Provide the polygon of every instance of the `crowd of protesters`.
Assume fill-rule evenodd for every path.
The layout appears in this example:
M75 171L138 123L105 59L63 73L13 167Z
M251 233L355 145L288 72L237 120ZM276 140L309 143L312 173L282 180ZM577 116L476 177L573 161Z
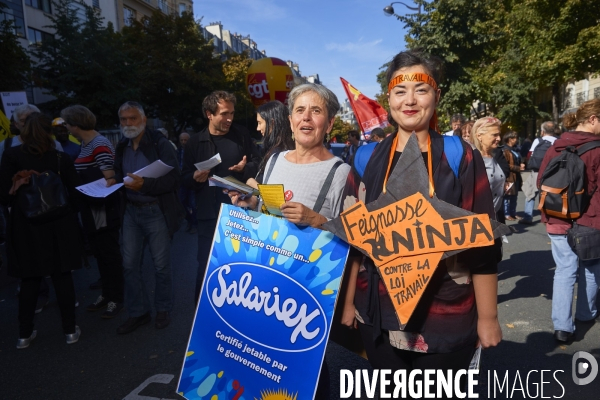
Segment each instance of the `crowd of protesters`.
M341 160L325 147L339 106L335 93L318 84L303 84L291 90L288 107L274 101L257 108L258 130L263 137L263 147L259 150L246 129L233 123L236 101L234 94L218 90L205 97L201 110L208 123L200 132L181 132L176 146L163 131L149 128L142 104L128 100L117 111L122 139L115 145L97 131L95 114L82 105L67 107L53 121L31 105L19 106L14 112L14 125L19 135L0 142L0 216L5 219L9 275L20 279L17 349L28 348L37 335L33 320L48 301L46 276L51 278L59 305L67 345L78 342L82 331L75 321L76 296L71 272L81 267L85 240L97 262L102 293L85 308L89 312L101 312L101 318L112 319L125 309L129 317L115 331L125 335L154 320L156 330L170 325L173 296L171 241L185 220L185 232L198 235L195 301L199 296L221 203L259 209L259 198L240 199L239 194L208 185L209 175L230 176L254 186L258 183L285 183L286 201L281 214L292 223L317 227L342 212L348 198L375 200L385 190L387 179L411 135L415 134L429 170L430 191L449 203L499 220L531 224L540 175L552 155L574 143L590 141L600 134L600 100L587 102L567 122L572 130L557 140L559 125L545 121L539 138L519 142L515 131L502 132L502 121L490 116L470 121L460 114L451 117L451 131L439 134L435 109L440 99L441 62L436 58L414 50L397 54L388 70L390 120L396 131L388 136L379 128L372 131L369 143L364 143L358 130L349 132L349 142ZM452 336L445 332L441 317L424 308L407 330L400 330L372 260L352 254L349 260L350 288L346 297L339 302L343 308L342 324L360 330L371 364L377 368L410 369L419 364L438 369L441 363L449 369L467 368L477 342L485 348L497 345L502 338L496 312L497 258L474 248L465 252L452 275L444 267L435 290L442 291L451 286L459 271L467 282L454 294L476 299L461 313L447 316L454 326ZM569 341L575 328L570 310L576 276L579 271L580 283L576 317L589 322L597 316L595 302L600 280L600 264L596 261L581 263L565 243L565 222L545 215L556 265L554 293L563 293L564 304L553 304L552 316L557 341ZM19 194L47 171L56 174L67 194L66 210L48 220L32 220ZM461 165L468 178L443 179L439 176L454 176L445 155L443 135L459 136L465 162ZM104 179L107 187L122 183L123 187L106 197L97 199L78 192L76 186ZM597 150L586 158L589 193L595 193L600 172ZM142 260L146 245L152 257L155 286L150 294L142 278ZM151 179L134 174L157 160L173 168L165 175ZM600 228L595 212L599 203L594 200L581 224ZM210 170L198 170L195 165L219 153L222 162ZM441 300L439 293L427 292L427 303L447 307L456 299ZM522 190L527 197L523 217L517 217L517 195ZM428 352L439 357L426 357L414 344L417 337L428 342ZM326 392L327 376L320 377L320 392ZM416 78L410 81L400 79L408 74Z

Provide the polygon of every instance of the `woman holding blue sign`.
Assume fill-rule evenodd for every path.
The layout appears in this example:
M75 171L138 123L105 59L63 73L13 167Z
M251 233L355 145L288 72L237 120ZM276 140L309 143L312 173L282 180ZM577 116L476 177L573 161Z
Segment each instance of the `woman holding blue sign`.
M289 120L296 145L295 150L274 153L267 162L263 179L263 184L284 184L286 202L281 207L282 216L296 225L309 225L317 228L330 219L337 217L341 208L342 194L351 167L333 155L324 146L325 136L331 131L339 105L337 98L333 92L321 85L315 84L304 84L294 88L290 93L288 101L290 115ZM328 368L324 363L317 391L316 399L328 399L329 386ZM233 205L257 209L260 200L255 196L241 200L239 193L230 191L229 195Z
M324 145L324 138L331 131L339 105L337 98L333 92L321 85L308 83L296 87L290 92L289 99L290 125L296 145L295 149L273 154L266 163L263 184L284 184L286 203L281 206L282 215L292 223L319 227L329 219L335 218L339 213L343 191L350 167L339 158L332 155ZM254 209L258 207L259 199L255 196L242 200L237 192L229 192L233 204Z
M489 246L469 249L443 261L439 264L408 322L401 330L392 301L374 263L370 258L360 255L350 260L350 281L356 284L348 289L341 323L360 330L369 361L373 368L410 371L414 369L459 370L467 369L478 344L485 348L495 346L500 342L502 335L497 316L497 260ZM387 72L390 123L398 128L398 132L389 136L377 146L361 179L353 173L349 176L344 196L345 209L362 200L368 204L386 192L387 182L411 135L415 134L428 174L429 198L435 195L447 203L478 214L486 214L496 219L484 164L480 153L461 139L457 139L459 151L452 155L437 127L436 107L440 99L441 92L437 85L441 78L442 65L439 59L417 51L407 51L397 54L391 62ZM404 180L406 185L414 184L408 176ZM454 172L452 165L458 166Z

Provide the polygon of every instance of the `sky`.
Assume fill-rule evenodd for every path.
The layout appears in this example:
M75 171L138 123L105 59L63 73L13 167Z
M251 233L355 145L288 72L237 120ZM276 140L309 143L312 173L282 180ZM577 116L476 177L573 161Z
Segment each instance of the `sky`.
M342 103L346 97L339 78L342 77L368 97L373 98L381 91L376 79L380 67L405 47L403 24L393 16L389 17L383 13L383 8L391 3L386 0L301 0L297 1L281 0L194 0L194 14L196 19L202 18L201 24L205 26L213 22L220 21L224 29L244 36L249 35L257 44L258 50L265 50L267 56L297 63L303 76L318 74L322 83L333 91ZM412 13L407 8L400 4L394 4L395 14ZM408 0L406 4L415 5Z

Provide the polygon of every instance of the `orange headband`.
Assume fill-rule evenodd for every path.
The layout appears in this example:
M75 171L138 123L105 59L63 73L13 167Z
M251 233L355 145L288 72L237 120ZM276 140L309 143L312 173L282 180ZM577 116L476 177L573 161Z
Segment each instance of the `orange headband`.
M435 81L432 77L426 74L422 73L415 73L411 74L402 74L398 75L391 80L388 86L388 93L397 85L403 82L422 82L426 83L432 87L436 90L438 89L437 83Z
M388 92L391 92L394 87L399 84L403 82L423 82L431 86L435 90L439 90L436 81L430 76L426 74L422 73L414 73L412 74L402 74L398 75L392 79L389 83L388 88ZM429 127L437 132L439 132L437 113L435 110L434 113L431 120L430 119Z

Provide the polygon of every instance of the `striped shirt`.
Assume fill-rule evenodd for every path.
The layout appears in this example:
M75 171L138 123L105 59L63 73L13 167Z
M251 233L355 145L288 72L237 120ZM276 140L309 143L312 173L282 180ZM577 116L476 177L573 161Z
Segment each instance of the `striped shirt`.
M86 170L89 168L98 168L102 171L114 169L114 156L115 152L112 144L108 139L101 135L99 135L94 138L86 145L82 144L81 151L75 162L76 171L81 172Z

